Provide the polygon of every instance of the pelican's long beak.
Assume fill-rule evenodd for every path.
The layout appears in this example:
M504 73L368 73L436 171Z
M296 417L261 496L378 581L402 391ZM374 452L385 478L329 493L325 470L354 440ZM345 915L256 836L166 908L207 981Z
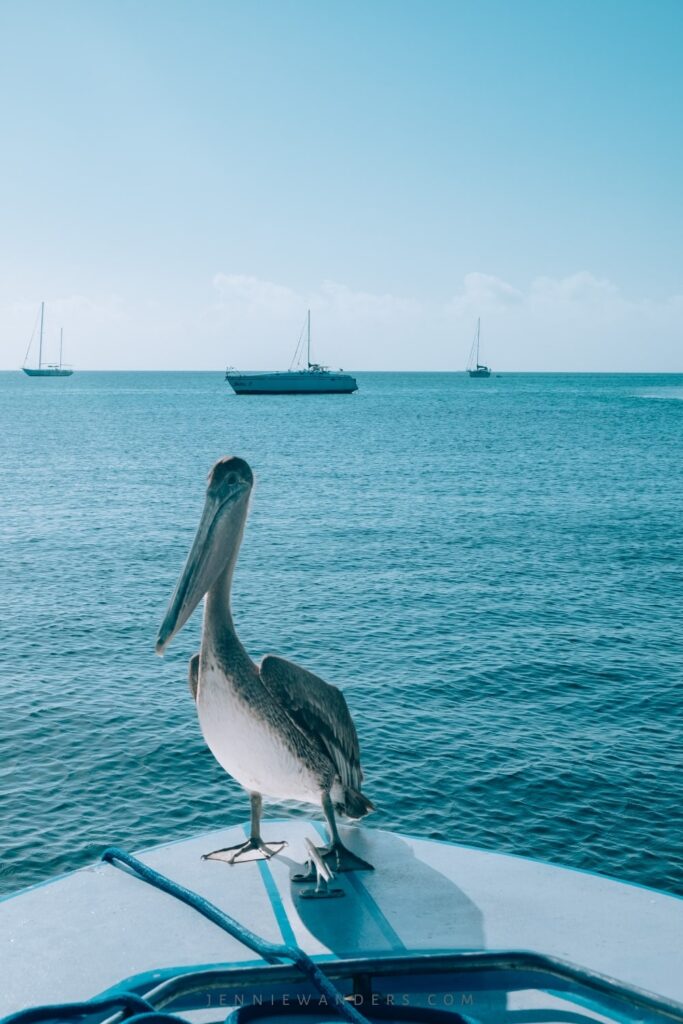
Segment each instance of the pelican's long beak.
M202 515L188 558L177 584L158 634L155 651L161 655L172 638L183 626L204 596L235 557L240 541L246 516L251 482L232 473L229 480L224 479L219 486L209 485Z

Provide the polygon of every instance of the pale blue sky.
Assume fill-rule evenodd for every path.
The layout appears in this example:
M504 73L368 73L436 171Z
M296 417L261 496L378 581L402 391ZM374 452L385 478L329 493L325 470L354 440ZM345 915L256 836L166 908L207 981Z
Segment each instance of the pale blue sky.
M288 365L308 304L312 306L318 357L351 368L462 369L477 315L482 315L486 355L498 369L683 370L683 140L683 4L677 0L545 2L353 0L216 2L164 0L0 0L0 63L2 231L0 239L0 367L19 366L40 299L46 298L51 334L63 322L68 354L80 368L219 368L227 363L260 368Z

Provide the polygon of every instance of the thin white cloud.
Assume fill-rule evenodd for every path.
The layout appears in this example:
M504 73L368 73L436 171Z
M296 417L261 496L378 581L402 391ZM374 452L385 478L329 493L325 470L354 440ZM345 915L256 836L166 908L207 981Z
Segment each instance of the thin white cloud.
M64 325L67 358L81 368L180 369L219 369L227 363L249 369L285 368L290 362L308 308L312 309L314 357L331 365L359 369L463 370L477 317L482 317L483 357L498 370L683 371L683 294L659 299L628 297L611 281L582 271L559 278L540 276L523 288L496 276L478 272L468 273L451 296L436 300L359 290L328 279L309 292L251 275L222 272L213 276L209 299L199 293L163 302L79 295L56 296L47 301L48 345L54 347L59 325ZM0 359L7 370L20 365L40 303L24 301L0 305Z
M244 274L235 274L217 273L213 279L213 285L219 296L217 305L220 310L233 309L242 313L266 313L270 316L290 315L293 311L301 309L302 300L292 288Z
M620 298L619 289L608 280L598 278L586 271L582 271L560 279L555 279L547 277L539 277L533 281L529 293L530 301L548 302L556 304L575 303L595 305L602 305L607 301L611 302Z
M424 307L415 299L400 298L388 293L378 294L362 291L355 291L345 285L330 281L325 281L316 299L315 305L318 309L326 307L348 320L368 321L378 323L391 323L397 318L420 316Z
M464 276L462 290L447 304L447 308L457 316L463 314L470 316L483 307L508 307L516 305L524 301L523 293L508 283L497 277L479 272L472 272Z
M343 284L326 279L318 289L310 293L298 293L289 287L248 275L219 273L214 276L213 284L219 296L217 308L237 314L256 313L270 317L288 316L295 312L298 317L308 308L318 311L326 310L350 319L367 319L385 321L397 316L422 310L420 304L412 300L387 294L377 294L354 290Z
M481 316L485 329L486 355L499 369L599 371L683 371L683 295L674 295L659 301L628 297L612 282L584 270L561 278L539 276L523 291L500 279L480 274L466 276L461 288L447 305L448 316L455 328L464 329L466 319Z

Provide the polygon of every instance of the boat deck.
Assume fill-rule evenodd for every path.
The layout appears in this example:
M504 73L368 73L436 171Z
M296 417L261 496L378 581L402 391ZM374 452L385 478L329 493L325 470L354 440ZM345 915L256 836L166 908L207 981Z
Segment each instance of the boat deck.
M343 899L301 900L301 886L290 878L306 858L305 837L321 845L321 826L315 822L292 820L264 823L265 841L288 840L288 848L272 861L236 865L201 860L202 854L243 841L244 828L232 828L144 851L141 860L203 896L269 941L297 944L316 959L386 957L419 952L527 950L566 961L683 1005L683 901L671 896L588 873L559 868L541 862L364 828L343 829L344 839L356 853L376 866L376 871L339 875L334 884L345 890ZM118 868L100 863L21 892L0 903L0 1016L29 1005L75 1000L96 995L125 979L142 976L151 982L190 967L252 963L253 954L191 909Z

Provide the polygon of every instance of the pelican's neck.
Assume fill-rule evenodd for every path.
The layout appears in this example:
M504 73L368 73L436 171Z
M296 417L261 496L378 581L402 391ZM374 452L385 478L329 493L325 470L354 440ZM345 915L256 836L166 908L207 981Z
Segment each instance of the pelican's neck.
M206 596L204 615L204 637L215 649L237 645L241 646L235 630L231 609L231 596L232 580L234 565L234 560L232 565L228 566L211 587Z
M211 652L226 669L242 664L245 659L251 662L236 633L231 610L231 593L233 576L242 537L242 529L240 532L224 568L206 594L202 640L202 651L205 656Z

